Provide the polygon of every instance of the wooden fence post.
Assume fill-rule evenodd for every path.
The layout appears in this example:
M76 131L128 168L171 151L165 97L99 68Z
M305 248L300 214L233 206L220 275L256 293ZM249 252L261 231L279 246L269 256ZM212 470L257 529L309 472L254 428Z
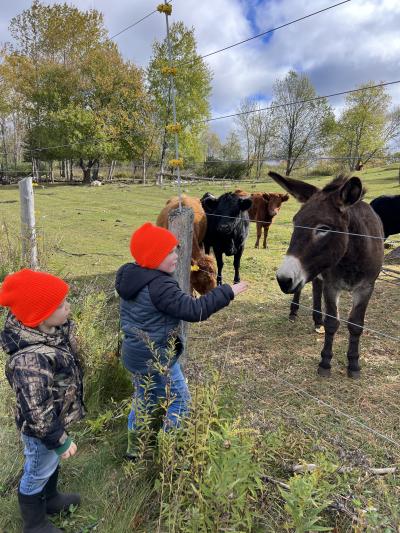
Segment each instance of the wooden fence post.
M34 205L34 199L32 181L30 176L19 181L20 203L21 225L22 247L22 256L23 264L27 265L32 269L37 270L39 267L37 251Z
M190 293L190 280L191 264L192 246L193 232L194 214L192 208L183 207L180 209L175 209L170 212L168 219L168 229L178 238L180 245L178 252L178 261L177 268L175 272L175 276L181 289L188 294ZM181 321L180 333L184 346L184 351L181 357L181 362L185 363L184 359L186 355L186 347L188 323Z

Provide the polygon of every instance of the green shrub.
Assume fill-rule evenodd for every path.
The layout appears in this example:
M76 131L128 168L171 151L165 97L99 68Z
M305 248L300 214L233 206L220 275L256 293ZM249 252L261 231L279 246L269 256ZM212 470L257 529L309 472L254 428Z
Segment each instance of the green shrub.
M213 161L206 161L203 166L203 172L206 177L212 177L218 180L230 179L231 180L240 180L246 175L247 171L247 164L244 162L235 162Z
M195 386L191 408L191 416L186 419L181 430L159 433L159 454L158 459L160 474L156 484L160 497L160 520L164 520L170 532L251 531L255 516L255 505L257 493L261 486L261 469L256 454L256 433L243 426L239 420L225 419L221 416L217 405L218 387L215 382L208 386Z

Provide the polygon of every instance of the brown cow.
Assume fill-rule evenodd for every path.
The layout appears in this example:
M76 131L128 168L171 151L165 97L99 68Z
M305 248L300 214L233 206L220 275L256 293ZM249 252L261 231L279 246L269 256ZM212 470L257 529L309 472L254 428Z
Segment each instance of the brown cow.
M194 221L192 251L192 269L190 277L191 291L195 290L201 294L205 294L216 287L216 268L215 261L211 256L204 253L203 242L207 227L207 218L203 208L199 199L182 194L181 205L192 209L194 213ZM172 197L167 202L165 206L158 216L156 223L160 227L168 228L168 216L170 211L179 207L179 197Z
M273 193L251 193L252 205L249 211L250 220L257 220L257 237L255 245L255 248L259 248L259 243L262 232L262 227L264 230L263 249L267 248L267 238L269 229L273 219L278 213L281 207L281 204L289 199L289 194Z

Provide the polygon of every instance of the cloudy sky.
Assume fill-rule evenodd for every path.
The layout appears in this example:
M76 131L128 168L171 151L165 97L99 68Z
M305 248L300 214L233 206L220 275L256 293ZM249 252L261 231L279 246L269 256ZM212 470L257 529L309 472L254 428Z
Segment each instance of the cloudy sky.
M274 80L285 76L290 69L306 73L320 95L347 90L367 81L392 81L400 79L400 0L352 0L345 4L252 41L206 59L213 72L212 115L234 113L239 101L246 97L256 98L268 105ZM205 54L334 4L341 0L241 0L173 0L172 20L182 20L189 27L194 26L200 54ZM150 12L162 0L73 0L66 2L82 9L95 8L103 12L106 26L112 35ZM135 27L115 38L124 56L141 66L147 66L153 41L165 36L165 17L157 12ZM30 0L1 0L0 19L1 41L9 38L8 25L11 18L30 6ZM231 118L212 123L213 129L223 135L233 126ZM400 106L400 84L387 88L395 104ZM337 97L329 101L338 110L343 104L343 98ZM47 0L48 4L57 3Z

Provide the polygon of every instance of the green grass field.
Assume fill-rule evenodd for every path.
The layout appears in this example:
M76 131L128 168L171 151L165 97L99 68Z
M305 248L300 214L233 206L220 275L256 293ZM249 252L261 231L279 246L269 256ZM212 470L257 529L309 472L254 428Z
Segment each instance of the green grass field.
M370 468L400 466L399 391L400 341L366 331L361 340L362 379L351 382L346 376L346 357L347 329L343 323L335 339L332 378L320 379L316 373L323 337L314 332L310 311L302 309L295 324L288 322L289 296L282 294L275 279L275 273L289 244L292 218L299 206L293 198L282 207L269 233L269 250L254 250L255 228L253 224L242 261L241 278L250 282L250 289L229 306L206 322L190 326L187 371L190 383L207 379L214 369L222 369L221 408L227 417L258 433L265 484L251 504L254 514L252 525L215 529L211 531L273 531L296 530L288 521L288 512L275 481L289 482L292 464L329 462L336 467L329 472L331 506L323 512L325 526L341 531L397 531L400 524L400 482L398 473L382 476L372 475ZM79 294L105 291L107 315L98 317L99 329L116 328L117 304L112 295L114 273L121 264L130 260L128 244L133 229L147 220L153 221L169 197L176 194L176 187L169 185L163 187L117 184L99 187L53 186L35 188L35 205L43 267L72 281L73 301L80 302ZM109 380L102 376L89 418L94 424L82 423L77 430L78 455L65 465L65 478L69 487L81 490L84 504L69 517L57 519L67 532L88 531L114 532L137 531L176 531L158 520L159 499L154 490L155 468L147 463L127 468L122 459L125 443L125 418L111 402L111 396L117 403L129 397L129 387L115 361L110 359ZM8 385L0 374L0 531L12 533L20 529L15 492L22 462L22 450L12 420L10 403L12 397ZM367 312L366 327L398 338L400 329L400 285L383 274L379 279ZM399 194L396 168L388 167L359 173L367 189L367 201L381 194ZM18 192L16 188L0 188L0 223L13 243L19 230ZM185 193L199 197L207 191L217 194L239 187L249 191L280 191L274 182L259 184L235 184L230 188L208 184L182 185ZM232 258L225 258L224 281L231 282L233 278ZM340 303L341 317L347 318L351 299L344 293ZM310 288L306 287L301 301L306 306L312 306ZM330 178L314 178L307 180L316 185L327 183ZM400 265L392 261L391 268L400 272ZM108 419L103 425L99 419L102 414ZM96 384L92 382L90 392L93 397ZM200 527L192 531L208 531Z

